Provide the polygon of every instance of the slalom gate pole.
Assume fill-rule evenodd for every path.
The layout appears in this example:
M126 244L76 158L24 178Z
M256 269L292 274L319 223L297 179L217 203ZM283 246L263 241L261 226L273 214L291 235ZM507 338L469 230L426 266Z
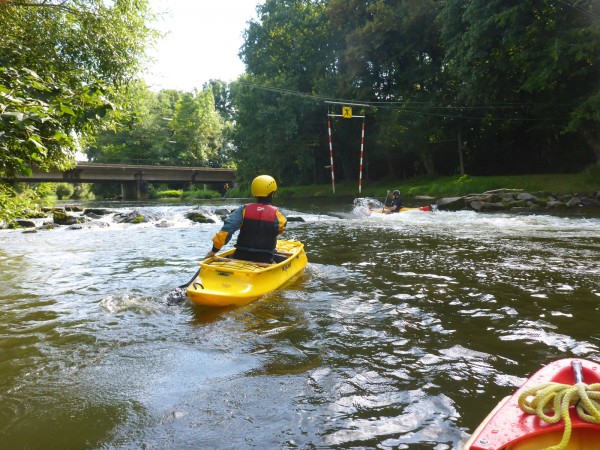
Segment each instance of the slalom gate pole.
M328 119L328 132L329 140L330 160L331 176L332 186L332 190L335 195L335 184L334 165L333 156L332 143L332 139L331 126L330 119Z
M364 145L365 123L365 119L363 115L362 128L361 140L360 155L359 178L359 193L361 193L362 181L363 165Z

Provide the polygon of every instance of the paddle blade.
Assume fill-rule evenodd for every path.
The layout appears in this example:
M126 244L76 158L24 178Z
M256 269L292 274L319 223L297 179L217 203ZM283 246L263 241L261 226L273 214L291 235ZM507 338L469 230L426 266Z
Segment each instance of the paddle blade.
M172 290L166 295L165 300L168 305L177 305L182 303L187 297L186 292L186 288L178 287Z

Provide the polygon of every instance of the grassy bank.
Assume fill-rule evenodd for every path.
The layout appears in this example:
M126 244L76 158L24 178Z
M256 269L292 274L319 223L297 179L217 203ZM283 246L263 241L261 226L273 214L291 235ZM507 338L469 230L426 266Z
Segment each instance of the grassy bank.
M457 177L423 178L414 178L407 180L394 180L390 179L374 182L363 180L362 193L358 195L358 182L348 182L336 183L334 195L331 184L293 187L279 187L278 197L327 197L336 196L345 197L350 196L359 197L385 197L387 190L399 189L404 197L429 196L438 198L445 197L460 196L473 193L479 193L496 189L522 189L530 193L545 192L557 194L562 193L584 193L591 194L600 190L600 167L575 174L552 174L474 177L469 176Z

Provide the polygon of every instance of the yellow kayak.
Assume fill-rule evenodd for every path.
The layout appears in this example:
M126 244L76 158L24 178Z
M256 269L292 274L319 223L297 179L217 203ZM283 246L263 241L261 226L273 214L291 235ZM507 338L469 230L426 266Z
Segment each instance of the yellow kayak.
M432 210L431 206L426 205L428 206L416 207L402 207L399 212L399 213L411 211L420 211L429 212ZM385 214L382 209L370 209L369 211L370 215L373 214L377 215L378 214Z
M303 244L297 241L278 240L276 248L276 261L281 260L272 264L260 263L230 258L236 249L232 249L209 258L201 262L199 274L187 288L186 293L189 299L198 305L218 307L232 305L240 306L245 305L278 288L294 276L301 272L308 263Z

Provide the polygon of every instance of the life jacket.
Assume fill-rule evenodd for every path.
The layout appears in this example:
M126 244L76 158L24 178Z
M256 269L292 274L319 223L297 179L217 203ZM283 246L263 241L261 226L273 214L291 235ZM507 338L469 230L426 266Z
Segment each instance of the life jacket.
M278 232L278 225L276 221L277 208L269 204L257 203L247 204L244 210L244 216L243 221L235 247L241 250L273 252L276 248Z
M402 202L401 198L396 198L398 199L393 200L392 204L391 206L397 205L396 206L398 207L394 210L390 211L392 213L399 213L403 206L403 202Z

